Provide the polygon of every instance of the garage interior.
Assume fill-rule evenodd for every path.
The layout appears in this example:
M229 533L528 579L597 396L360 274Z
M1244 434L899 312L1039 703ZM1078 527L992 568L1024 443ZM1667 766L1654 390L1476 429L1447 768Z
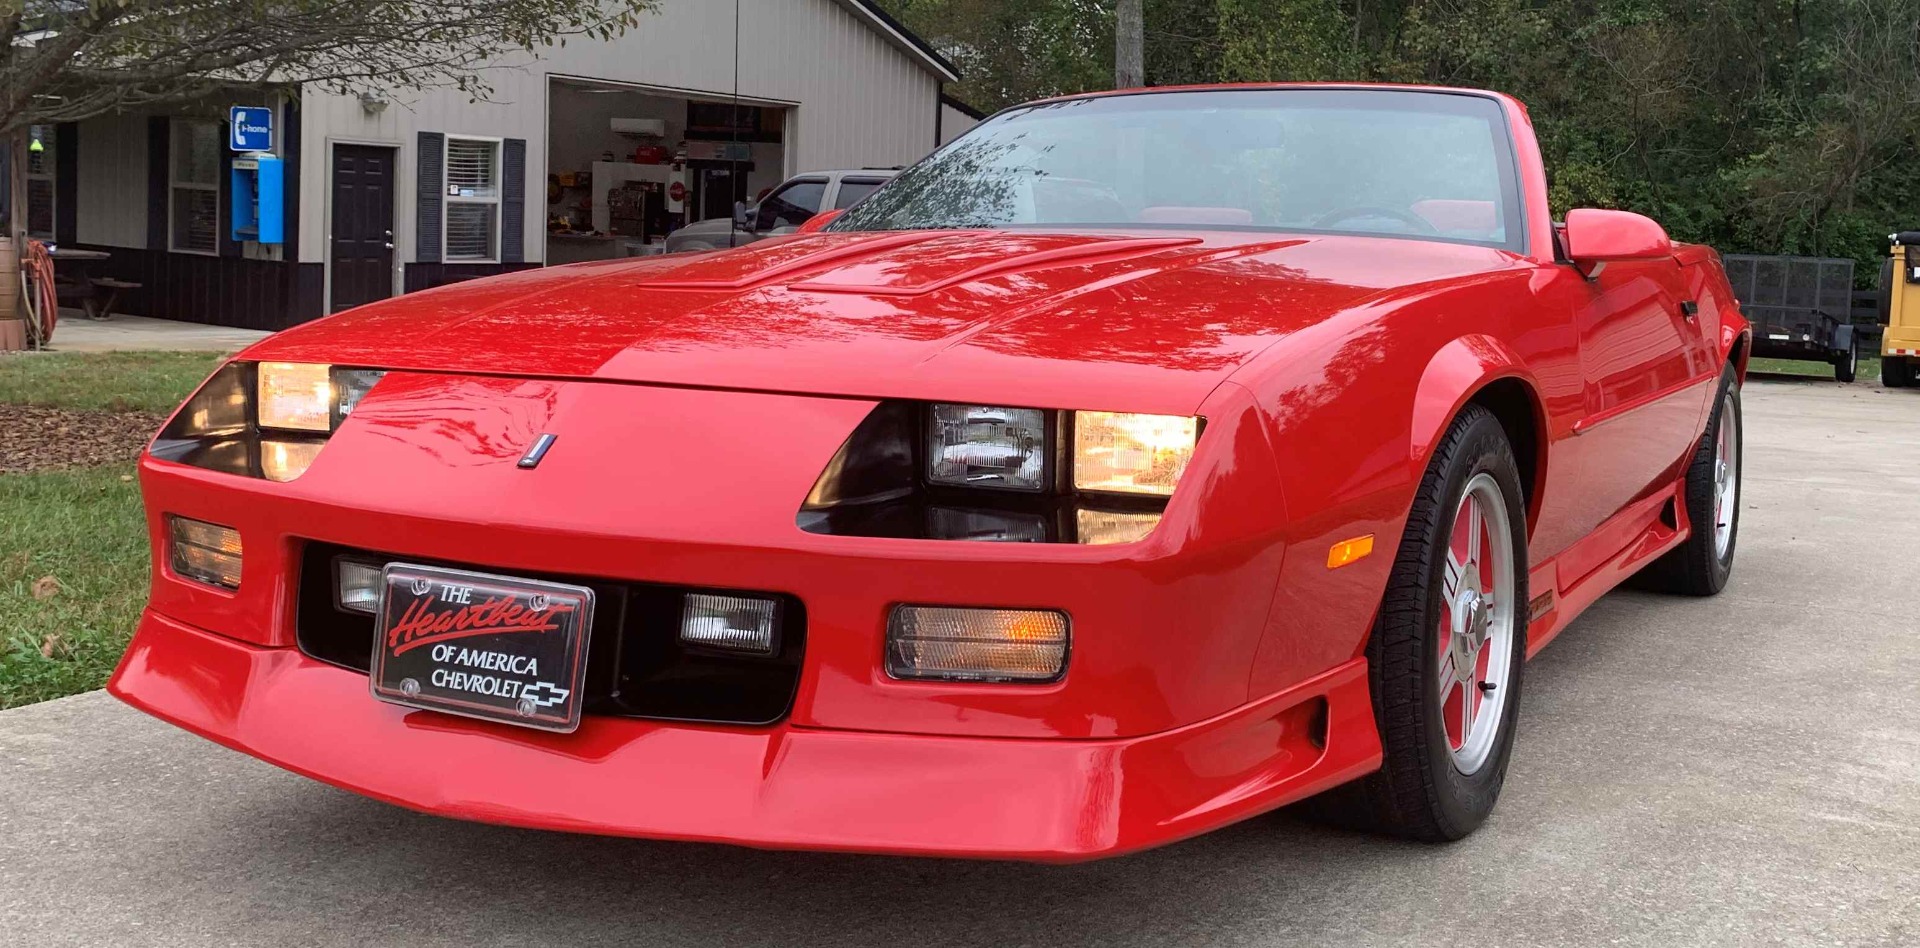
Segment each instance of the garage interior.
M666 234L688 223L730 215L735 201L753 201L788 177L785 142L790 135L793 116L791 105L719 96L706 96L587 78L552 77L548 89L546 212L547 236L545 260L549 265L659 253Z

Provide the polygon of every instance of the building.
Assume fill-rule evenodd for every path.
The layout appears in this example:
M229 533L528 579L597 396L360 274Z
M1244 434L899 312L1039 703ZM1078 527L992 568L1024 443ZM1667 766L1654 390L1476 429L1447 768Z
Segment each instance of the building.
M633 30L613 42L580 41L502 62L482 72L492 91L482 102L454 89L394 94L390 100L338 95L316 87L249 87L161 114L119 114L33 131L38 145L29 162L30 229L61 244L110 252L89 274L141 284L120 298L119 312L274 330L401 292L542 264L642 253L676 221L721 216L805 170L899 166L913 162L954 134L953 122L972 122L941 90L958 77L950 63L867 0L665 0ZM236 198L227 120L232 105L271 108L273 151L284 160L285 234L279 245L234 239L228 220ZM550 224L565 220L567 230L597 234L550 233Z

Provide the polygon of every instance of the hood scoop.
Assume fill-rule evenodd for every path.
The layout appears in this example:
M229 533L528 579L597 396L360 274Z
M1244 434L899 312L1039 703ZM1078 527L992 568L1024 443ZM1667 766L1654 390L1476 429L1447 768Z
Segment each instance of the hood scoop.
M1118 262L1202 242L1196 237L1121 237L969 231L921 232L817 235L811 239L768 241L730 253L697 258L635 284L649 290L736 292L784 282L791 290L900 297L915 296L993 277L1053 268Z
M1059 267L1118 262L1200 242L1194 237L1146 238L1091 238L1084 236L983 234L971 233L943 237L900 249L881 260L857 259L790 285L793 290L890 296L916 296L993 277Z
M746 248L698 257L634 285L654 290L735 291L752 288L794 275L824 268L847 259L876 254L932 240L940 234L924 232L899 232L874 235L865 234L834 240L829 235L825 242L818 236L810 240L767 240Z

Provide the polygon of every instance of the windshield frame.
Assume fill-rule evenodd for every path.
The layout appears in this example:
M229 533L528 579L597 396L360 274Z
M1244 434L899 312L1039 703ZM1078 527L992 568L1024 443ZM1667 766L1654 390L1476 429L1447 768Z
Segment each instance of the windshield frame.
M1017 232L1133 231L1220 232L1322 236L1345 236L1426 241L1505 250L1523 256L1530 254L1530 210L1522 180L1513 117L1502 97L1486 91L1437 87L1354 84L1302 84L1298 85L1243 85L1145 88L1043 99L1003 108L895 176L894 180L910 176L916 169L1007 116L1062 103L1088 99L1115 99L1142 96L1219 96L1336 93L1357 93L1397 97L1421 95L1473 98L1489 102L1499 117L1491 123L1494 164L1501 202L1504 240L1495 241L1430 234L1304 227L1299 225L1160 222L1012 223L977 229ZM840 233L871 233L910 230L917 228L854 228L843 214L822 230Z

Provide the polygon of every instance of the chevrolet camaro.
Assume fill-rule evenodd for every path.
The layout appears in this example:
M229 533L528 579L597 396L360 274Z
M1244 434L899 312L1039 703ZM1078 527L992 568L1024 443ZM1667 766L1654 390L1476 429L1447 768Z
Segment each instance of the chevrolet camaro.
M297 327L257 343L218 369L161 430L139 465L154 558L150 600L110 689L130 704L217 742L339 787L430 813L528 827L760 846L1069 861L1154 847L1298 801L1347 824L1428 840L1460 839L1489 817L1514 752L1526 662L1600 596L1627 579L1687 595L1716 594L1728 580L1739 519L1742 378L1749 335L1715 253L1622 210L1572 209L1556 222L1526 108L1503 94L1417 86L1248 86L1141 90L1047 100L1002 111L850 208L740 250L550 267L410 294Z

